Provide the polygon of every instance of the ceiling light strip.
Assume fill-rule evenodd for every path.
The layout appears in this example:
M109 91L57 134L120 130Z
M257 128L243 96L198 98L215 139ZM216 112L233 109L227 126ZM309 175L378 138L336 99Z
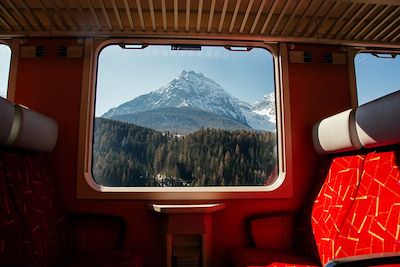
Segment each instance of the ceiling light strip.
M207 32L211 32L212 24L213 19L214 15L216 0L212 0L211 4L209 17L207 29Z
M223 8L221 14L218 30L218 33L221 33L222 31L222 29L224 21L226 14L228 2L230 0L225 0L224 3Z
M269 23L276 8L279 1L277 0L275 1L274 1L272 6L269 11L266 19L260 32L260 34L264 34L265 31Z
M132 31L136 30L135 29L133 20L132 15L131 9L129 4L128 0L124 0L124 6L128 20L129 25Z

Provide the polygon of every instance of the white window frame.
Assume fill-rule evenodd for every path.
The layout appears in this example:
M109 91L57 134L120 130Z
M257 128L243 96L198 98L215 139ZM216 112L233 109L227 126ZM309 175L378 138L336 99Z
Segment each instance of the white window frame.
M0 40L0 45L5 45L9 48L11 53L10 58L9 69L8 80L7 84L6 93L4 97L12 101L14 100L15 88L15 83L16 79L15 75L16 71L16 67L17 61L16 63L14 52L15 42L14 42L10 40Z
M349 65L350 84L352 99L352 108L356 108L361 105L358 102L358 87L356 73L356 69L355 60L357 55L363 53L383 53L387 54L391 53L398 54L397 58L398 57L400 57L400 50L396 49L381 49L373 48L357 47L355 48L349 48L349 52L348 53L350 58L352 59L348 61L352 63L350 64ZM370 100L373 101L374 99Z
M291 171L291 154L290 113L288 89L287 64L287 45L267 44L260 41L251 42L247 41L187 40L183 39L137 39L129 40L125 39L95 40L88 37L85 41L85 50L81 102L81 109L79 139L78 170L77 181L77 197L85 199L149 199L153 200L172 199L186 200L223 199L234 199L243 198L247 199L262 198L290 198L293 194L292 174L288 175L288 171ZM264 48L271 52L274 62L274 68L277 126L278 155L279 175L273 184L266 186L218 186L196 187L114 187L104 186L96 183L92 175L92 149L93 127L98 58L102 49L109 45L121 43L135 45L148 44L152 45L189 44L216 46L226 46L257 47ZM281 187L285 183L285 188Z

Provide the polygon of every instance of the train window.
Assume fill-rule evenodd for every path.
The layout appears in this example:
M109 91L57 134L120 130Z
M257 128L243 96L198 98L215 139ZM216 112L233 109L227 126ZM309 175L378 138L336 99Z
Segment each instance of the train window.
M400 90L400 55L389 53L377 53L373 52L367 53L362 53L356 54L355 61L355 65L357 88L358 104L361 105L368 102L393 92Z
M0 97L7 98L8 81L9 77L10 66L11 58L11 50L8 46L4 44L0 44Z
M91 164L92 176L99 185L113 187L186 187L253 186L259 187L273 184L278 175L277 134L275 103L274 58L269 50L262 48L186 45L127 45L113 44L103 48L98 55L96 92L95 97L95 117L93 121L92 158Z

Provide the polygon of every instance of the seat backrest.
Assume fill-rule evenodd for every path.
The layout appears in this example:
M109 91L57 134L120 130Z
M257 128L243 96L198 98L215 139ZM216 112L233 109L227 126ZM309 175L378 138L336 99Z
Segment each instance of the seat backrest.
M3 138L0 142L1 145L0 159L5 178L6 188L13 204L32 248L33 264L39 266L53 266L65 256L69 246L68 223L57 199L52 174L50 168L51 164L42 151L51 151L54 147L57 137L57 124L52 120L40 114L13 104L0 98L0 108L13 111L7 113L12 119L1 119L7 122L12 121L11 129L1 128ZM14 108L9 109L10 105Z
M15 265L20 266L28 266L33 260L32 249L26 232L17 213L13 202L9 194L2 163L0 160L0 245L1 243L0 252L0 266L11 266Z
M385 252L400 252L400 175L399 171L400 161L400 126L399 122L400 106L400 91L361 106L357 109L356 116L357 133L363 146L374 149L366 156L359 188L352 207L335 244L335 258Z
M361 148L360 142L357 138L354 121L355 111L350 109L327 118L315 125L313 131L313 139L316 150L321 153L341 153L330 156L330 160L329 169L322 178L324 182L318 194L313 203L311 215L311 225L313 232L314 238L322 264L326 263L334 257L334 243L349 212L355 197L359 185L361 173L365 156L359 152L347 152Z
M335 258L385 252L400 252L400 176L399 172L400 156L400 148L395 151L373 152L368 154L364 165L364 169L359 188L353 205L340 233L335 245Z

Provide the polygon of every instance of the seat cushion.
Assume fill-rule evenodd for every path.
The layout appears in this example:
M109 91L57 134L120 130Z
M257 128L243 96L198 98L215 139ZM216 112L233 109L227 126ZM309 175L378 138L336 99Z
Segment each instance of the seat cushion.
M249 248L242 248L231 251L231 258L233 261L234 267L312 267L321 266L319 263L312 260L295 252L289 251L273 251Z
M334 158L330 166L324 183L320 191L313 204L312 211L311 221L314 237L322 264L325 264L334 257L333 253L334 247L334 243L346 218L349 213L355 197L360 180L361 173L365 156L361 155L355 155L353 156L343 156Z
M69 237L69 223L66 216L63 212L57 201L52 175L49 169L49 161L45 156L39 153L31 152L26 152L14 150L10 151L5 150L0 153L0 158L3 164L5 174L9 192L27 234L32 247L33 255L33 263L38 266L51 266L64 260L65 255L67 255L70 244Z
M115 250L113 251L106 251L98 253L82 254L74 255L67 265L69 267L84 267L88 266L105 267L139 267L143 267L143 260L142 256L137 253L133 251L127 250Z
M27 265L32 262L32 249L28 237L17 213L15 207L7 189L7 186L2 162L0 160L0 266L10 266L17 265L22 266Z
M362 175L360 185L353 205L340 233L335 245L335 257L343 257L385 252L400 252L400 176L399 172L400 156L400 150L395 151L379 152L372 152L368 154L364 164L364 171Z

